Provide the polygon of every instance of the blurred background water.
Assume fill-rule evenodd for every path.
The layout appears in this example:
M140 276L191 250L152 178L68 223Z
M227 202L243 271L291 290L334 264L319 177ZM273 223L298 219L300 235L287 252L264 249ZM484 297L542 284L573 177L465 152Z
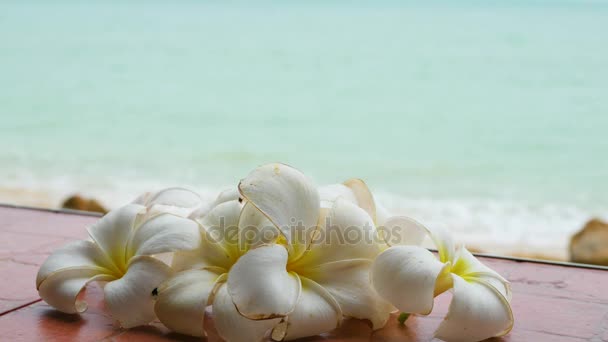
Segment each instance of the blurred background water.
M364 179L391 210L429 222L447 222L465 242L492 250L563 251L570 235L592 216L608 217L608 1L478 1L430 2L374 1L240 2L40 1L0 1L0 199L4 202L53 206L64 196L77 191L99 198L113 208L142 191L170 185L187 185L211 198L222 187L233 185L257 165L278 160L299 168L322 184L357 177Z

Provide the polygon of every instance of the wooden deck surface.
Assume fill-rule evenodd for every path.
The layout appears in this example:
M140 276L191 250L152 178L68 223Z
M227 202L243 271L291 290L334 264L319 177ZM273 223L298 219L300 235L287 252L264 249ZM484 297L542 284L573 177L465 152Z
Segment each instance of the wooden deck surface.
M199 340L170 332L157 322L144 327L128 330L119 329L104 309L100 289L94 285L86 290L85 296L89 304L89 310L80 316L59 313L40 300L35 289L35 277L39 266L53 250L71 240L84 238L86 234L84 227L95 221L97 217L73 213L57 212L0 206L0 341L140 341ZM608 271L600 268L595 269L488 257L481 257L483 261L503 275L512 283L513 293L512 304L516 321L512 334L494 341L608 341ZM447 309L450 295L442 295L437 300L435 312L427 317L411 317L404 326L399 326L395 318L383 329L373 332L364 321L348 320L336 331L327 335L308 339L304 341L429 341ZM208 341L219 341L217 337L211 334Z

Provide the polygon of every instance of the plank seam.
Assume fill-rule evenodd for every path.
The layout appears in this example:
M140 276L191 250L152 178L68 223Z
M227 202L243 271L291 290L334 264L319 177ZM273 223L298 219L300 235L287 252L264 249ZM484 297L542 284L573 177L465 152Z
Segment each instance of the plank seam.
M31 305L39 302L43 300L39 298L39 299L29 302L8 310L0 313L0 317L4 316L5 315L19 310Z

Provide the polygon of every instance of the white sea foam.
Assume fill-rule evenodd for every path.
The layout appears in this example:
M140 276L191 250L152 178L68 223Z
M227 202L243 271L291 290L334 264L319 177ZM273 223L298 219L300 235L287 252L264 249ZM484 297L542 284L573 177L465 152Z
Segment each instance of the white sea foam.
M409 216L429 226L438 225L447 226L459 241L484 252L501 254L506 253L524 255L543 255L564 260L567 256L567 248L570 237L584 225L591 217L608 218L608 211L584 209L577 206L547 203L543 204L534 204L521 201L474 198L457 198L443 199L421 198L408 198L381 192L377 197L394 214L401 214Z
M448 198L408 197L379 191L375 196L392 214L407 215L429 226L443 225L453 232L458 241L481 251L500 254L539 255L562 259L567 258L567 247L570 236L582 227L586 221L593 217L608 219L608 211L596 210L570 205L546 203L536 204L521 201L485 198ZM219 192L229 186L210 186L186 184L167 184L163 182L147 181L135 181L110 183L86 184L75 182L67 177L62 177L43 181L30 178L24 187L25 178L20 180L20 184L0 189L0 202L15 204L51 207L58 207L63 199L72 194L79 193L85 196L96 198L109 208L113 208L129 202L141 193L169 186L183 186L198 192L204 200L213 200Z

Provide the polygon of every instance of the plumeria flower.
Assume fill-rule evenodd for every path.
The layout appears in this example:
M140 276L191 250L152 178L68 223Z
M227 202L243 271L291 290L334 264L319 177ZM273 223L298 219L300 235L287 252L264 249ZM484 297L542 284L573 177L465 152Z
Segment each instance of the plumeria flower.
M174 268L181 271L158 287L158 298L155 309L160 320L173 331L202 337L205 333L204 314L206 305L211 305L214 323L219 335L227 341L260 341L270 332L275 340L287 340L319 334L334 329L344 316L369 319L376 329L385 325L393 306L376 295L369 283L369 269L373 260L382 249L376 241L363 241L364 236L372 237L374 230L373 220L365 210L353 203L353 198L344 199L327 195L323 209L318 190L302 173L286 165L270 164L257 169L239 183L239 192L224 192L216 201L216 206L199 221L203 227L201 248L194 252L178 252L173 263ZM346 236L345 229L362 240L345 242L338 240ZM213 232L220 232L220 236L230 237L229 230L236 231L235 238L215 239ZM331 240L320 240L327 233L333 233ZM290 229L300 223L301 230Z
M261 225L271 227L270 222L253 207L248 205L243 211L246 202L235 188L223 191L213 203L213 208L191 214L201 225L201 246L194 251L183 251L175 253L172 266L177 273L157 287L156 314L163 324L173 331L194 336L206 336L204 318L206 307L212 305L215 326L220 335L228 341L242 341L261 340L269 329L279 323L281 319L251 320L243 316L237 311L227 290L226 284L228 273L237 260L248 251L263 242L245 238L249 227L254 228L256 233ZM274 232L271 237L276 238Z
M203 210L191 215L200 223L201 244L196 250L176 252L173 259L172 266L177 273L157 287L157 298L155 306L156 314L163 324L173 331L194 336L205 336L204 317L206 307L213 303L216 325L220 329L224 323L228 332L230 324L238 322L239 329L246 329L248 319L241 317L235 309L229 297L226 297L225 282L229 271L236 261L246 251L238 248L238 225L243 205L237 190L228 190L220 194L210 210ZM226 312L226 321L222 320L222 312Z
M78 313L86 310L88 304L77 299L78 295L87 284L93 281L107 282L104 288L104 298L111 315L120 322L121 326L127 328L147 323L155 318L153 308L154 302L152 293L159 284L173 274L172 269L154 255L197 248L201 242L198 225L195 221L175 215L176 211L186 214L200 204L196 195L186 190L173 188L139 198L133 203L112 211L88 228L90 240L75 241L57 250L49 256L39 269L36 281L37 288L42 299L55 308L66 313Z
M453 294L448 313L435 333L435 337L448 341L477 341L507 334L512 329L514 320L510 305L511 293L509 283L497 273L483 264L462 246L456 248L450 235L441 229L427 230L438 250L438 258L428 250L417 246L392 246L377 257L372 267L371 280L377 292L403 312L428 315L432 310L435 297L446 291L451 290ZM423 226L408 218L400 218L401 224L413 230L419 230Z
M231 189L221 193L214 203L214 207L195 219L201 224L201 247L192 251L183 251L175 253L172 266L177 273L157 287L156 314L163 324L173 331L194 336L206 336L205 315L206 306L212 305L214 325L219 334L227 341L254 341L263 339L269 330L280 323L280 319L252 320L241 315L237 310L227 289L228 274L239 258L255 247L265 242L262 238L259 242L255 236L247 240L248 232L258 232L260 226L275 227L252 206L246 206L246 202L237 191ZM278 237L273 231L270 239Z
M227 291L240 314L254 320L280 319L280 323L273 328L272 338L289 340L318 334L332 330L339 324L343 316L370 320L375 329L383 327L393 306L380 298L369 285L368 274L372 261L382 249L375 236L375 229L372 217L367 211L347 200L339 198L332 201L331 208L323 208L318 190L310 180L297 170L283 164L270 164L257 168L239 183L239 191L247 202L243 211L250 210L253 223L261 217L269 221L280 233L275 240L252 249L238 260L228 274Z

